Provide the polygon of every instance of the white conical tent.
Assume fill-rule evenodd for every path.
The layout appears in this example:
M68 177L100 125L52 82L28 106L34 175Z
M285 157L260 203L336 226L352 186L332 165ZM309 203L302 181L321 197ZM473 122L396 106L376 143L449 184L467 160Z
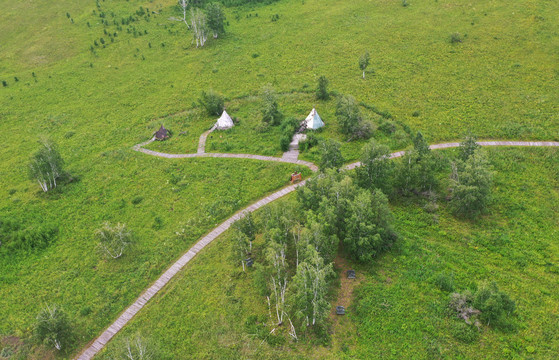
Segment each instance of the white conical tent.
M217 120L216 125L216 129L219 130L224 130L232 128L234 124L231 118L227 113L225 110L224 110L220 118Z
M314 129L312 130L318 129L324 126L325 125L324 123L317 112L316 111L314 107L308 116L305 121L307 130L308 129Z

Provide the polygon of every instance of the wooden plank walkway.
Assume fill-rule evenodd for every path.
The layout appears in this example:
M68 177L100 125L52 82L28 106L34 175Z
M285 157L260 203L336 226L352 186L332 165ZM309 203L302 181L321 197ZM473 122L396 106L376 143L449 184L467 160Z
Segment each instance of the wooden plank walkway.
M477 143L482 146L508 146L513 147L517 146L540 147L559 147L559 142L549 141L537 141L533 142L515 141L478 141ZM437 149L455 148L460 146L460 143L456 142L449 143L445 143L430 145L429 148L434 150ZM389 154L390 159L401 157L405 154L405 151L400 151ZM351 170L362 165L360 162L355 162L344 167L344 169Z
M206 246L227 230L233 223L243 217L247 212L253 212L262 207L294 191L297 187L305 185L306 180L297 184L286 187L256 202L233 215L211 231L201 239L172 265L120 315L116 321L112 324L75 359L82 360L91 360L147 303L157 293L198 253ZM150 141L137 145L132 149L148 154L168 158L209 156L227 158L245 158L268 161L282 161L282 159L257 155L241 154L165 154L140 148L154 140ZM546 147L559 147L559 142L530 142L508 141L481 141L477 143L483 146L523 146ZM460 143L443 143L429 146L433 149L441 149L458 147ZM396 158L404 155L404 150L390 154L389 158ZM359 161L345 166L349 170L360 166ZM314 167L313 172L318 170L314 163L298 161Z
M222 234L236 221L244 217L246 213L253 212L262 207L294 191L297 187L302 186L306 183L306 179L297 184L291 185L261 199L244 209L238 212L222 223L211 231L201 239L172 265L146 290L120 315L116 321L112 324L79 355L76 359L81 360L88 360L93 358L134 316L137 312L175 276L181 269L205 247Z
M206 144L207 136L215 130L217 126L217 124L216 124L209 130L205 132L200 136L199 140L199 144L197 149L197 153L200 154L206 153L205 152L205 148Z

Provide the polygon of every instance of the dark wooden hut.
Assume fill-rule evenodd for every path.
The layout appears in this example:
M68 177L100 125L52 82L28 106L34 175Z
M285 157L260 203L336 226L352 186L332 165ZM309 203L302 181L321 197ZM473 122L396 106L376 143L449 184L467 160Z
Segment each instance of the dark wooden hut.
M160 128L155 134L155 139L161 141L166 139L169 138L169 133L167 129L166 130L162 124Z

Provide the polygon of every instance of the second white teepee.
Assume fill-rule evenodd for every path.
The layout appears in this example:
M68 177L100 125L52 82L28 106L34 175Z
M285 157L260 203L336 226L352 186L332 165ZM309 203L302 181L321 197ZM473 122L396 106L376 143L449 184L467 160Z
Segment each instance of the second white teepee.
M232 128L234 124L231 118L225 110L224 110L220 118L217 120L216 125L216 129L219 130L224 130Z
M314 107L308 116L305 121L306 124L306 128L309 129L315 130L320 128L324 126L325 125L324 123L315 109Z

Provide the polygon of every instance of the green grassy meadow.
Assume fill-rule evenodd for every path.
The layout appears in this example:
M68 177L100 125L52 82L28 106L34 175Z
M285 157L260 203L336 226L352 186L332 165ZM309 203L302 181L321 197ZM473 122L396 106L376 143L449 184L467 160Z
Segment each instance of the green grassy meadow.
M108 358L112 350L138 334L149 337L162 352L160 356L165 359L202 358L224 359L233 358L395 358L459 358L472 359L482 353L485 358L514 358L553 359L559 346L557 342L559 298L554 290L558 275L559 251L557 241L559 216L556 205L559 200L558 183L559 154L556 150L503 148L489 150L491 163L496 173L493 199L489 214L474 222L459 220L448 212L444 199L437 213L428 213L417 201L393 203L397 229L403 236L396 248L380 257L372 267L353 264L361 281L345 319L332 321L329 330L331 338L327 346L313 344L313 339L305 339L296 344L287 340L279 345L255 331L250 319L255 316L263 323L269 318L266 300L253 286L253 271L244 272L230 259L231 241L227 233L198 256L119 334L100 358ZM508 332L483 326L475 342L467 344L452 335L463 322L449 315L446 309L450 293L440 290L435 283L436 276L441 273L454 274L454 291L463 291L486 279L494 280L513 297L519 307L513 321L518 325L515 331ZM338 276L344 276L343 269L338 269ZM533 173L539 174L538 178L530 178Z
M286 116L303 119L315 105L327 125L319 135L343 141L342 151L347 161L357 159L363 142L346 142L336 126L335 99L319 102L312 96L319 75L329 78L331 92L354 95L358 101L377 109L397 125L394 133L375 132L374 137L397 150L410 144L405 128L422 132L431 143L457 139L469 130L483 139L559 140L559 38L559 3L539 0L472 2L462 0L427 2L415 0L404 8L400 1L282 0L270 4L226 8L227 35L196 50L172 0L124 1L63 0L55 2L0 1L0 131L4 134L0 154L0 221L11 219L25 230L56 229L54 239L46 248L12 253L0 249L0 337L29 338L36 314L45 304L58 303L67 311L77 332L73 346L57 357L69 358L116 318L147 286L206 231L241 208L286 184L292 165L225 159L160 159L131 151L132 146L149 139L162 123L175 133L169 141L149 144L150 149L172 153L196 152L199 135L215 122L196 105L201 92L211 89L225 95L227 111L241 122L234 129L209 136L206 151L281 156L279 128L260 131L259 93L268 82L278 91L280 107ZM385 341L368 341L378 330L368 319L381 311L366 300L386 291L397 307L409 305L401 294L417 293L419 275L410 275L422 264L415 247L430 250L426 262L443 257L462 287L470 276L480 278L493 271L503 277L502 285L518 298L525 328L513 335L483 334L486 356L549 357L557 348L557 300L551 287L556 269L557 214L553 207L557 202L557 155L549 150L491 150L494 163L501 171L493 213L478 223L461 223L442 211L438 230L414 204L395 207L400 229L407 239L400 254L387 254L368 274L369 281L359 290L355 312L364 316L352 318L360 334L348 348L349 355L369 357L375 343L384 354L413 352L397 342L407 338L423 350L431 343L448 356L471 357L473 350L433 331L421 338L394 330ZM247 315L264 310L264 304L250 300L251 290L236 278L231 297L242 299L230 307L228 298L205 299L211 307L223 306L225 315L211 314L193 299L194 314L175 306L177 313L152 315L157 306L172 307L193 288L181 281L202 272L195 291L214 296L233 271L218 251L228 246L220 241L198 256L189 267L124 333L153 329L153 337L160 340L165 329L171 331L173 342L159 344L170 357L186 349L207 358L220 357L219 349L228 348L232 356L307 356L326 353L342 356L340 339L332 339L339 348L316 350L310 345L287 346L288 352L246 338L244 322ZM46 195L27 176L27 165L42 135L56 141L73 180ZM104 221L125 222L133 231L136 244L122 259L105 261L97 251L93 233ZM207 346L181 342L182 337L204 328L217 329ZM428 285L423 296L439 310L445 297ZM364 81L356 61L367 50L373 58ZM512 248L503 255L484 243L494 237ZM403 327L398 312L379 313L395 326ZM417 328L429 322L419 316L423 301L412 315ZM316 162L320 154L313 148L299 158ZM384 117L363 107L363 111L379 126ZM449 237L460 245L462 259L454 264L457 249L447 244ZM172 315L195 317L184 328ZM394 280L390 286L379 282L381 269ZM450 35L459 32L464 42L451 45ZM216 287L204 287L210 274L215 274ZM532 245L528 234L541 233L543 238ZM434 321L444 329L451 326L447 318ZM39 348L30 358L46 358ZM243 341L248 348L235 348L234 342ZM537 297L533 289L550 292ZM536 181L528 176L542 173ZM495 233L498 228L509 240ZM532 311L526 304L537 303Z

